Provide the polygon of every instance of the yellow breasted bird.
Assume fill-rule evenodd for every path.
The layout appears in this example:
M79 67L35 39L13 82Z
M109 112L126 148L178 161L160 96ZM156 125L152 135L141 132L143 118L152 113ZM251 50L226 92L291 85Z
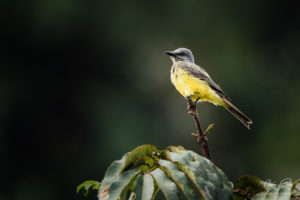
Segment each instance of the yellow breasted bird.
M223 106L229 111L238 119L249 129L252 122L250 118L248 117L235 106L233 105L228 97L221 89L211 78L207 72L201 67L194 63L194 58L192 53L190 49L184 48L179 48L174 51L166 51L165 53L170 56L173 63L171 70L171 81L177 90L187 99L191 99L195 102L202 101L207 101L217 105Z

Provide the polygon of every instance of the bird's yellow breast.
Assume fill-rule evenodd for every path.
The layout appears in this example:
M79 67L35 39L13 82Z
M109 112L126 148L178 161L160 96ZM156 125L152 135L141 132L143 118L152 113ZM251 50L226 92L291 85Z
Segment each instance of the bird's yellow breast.
M188 73L188 71L176 66L176 62L172 67L171 72L171 81L177 90L185 97L191 96L192 100L194 101L200 98L199 101L208 101L217 105L225 106L226 105L222 99L209 85L206 81L201 80L198 78Z

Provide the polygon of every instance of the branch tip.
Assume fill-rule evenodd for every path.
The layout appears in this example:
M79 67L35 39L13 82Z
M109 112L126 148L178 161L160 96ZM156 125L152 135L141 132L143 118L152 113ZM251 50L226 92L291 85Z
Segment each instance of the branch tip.
M198 134L195 133L191 133L192 136L198 138Z
M205 138L206 137L209 131L213 128L215 124L210 124L207 128L203 134Z

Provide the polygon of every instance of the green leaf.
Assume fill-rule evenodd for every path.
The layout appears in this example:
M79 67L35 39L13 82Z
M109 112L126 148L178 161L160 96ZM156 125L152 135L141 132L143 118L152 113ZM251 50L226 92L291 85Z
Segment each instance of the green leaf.
M141 165L137 168L140 170L145 173L146 172L149 170L149 166L147 165Z
M95 181L91 180L87 180L89 181L86 181L77 186L76 192L78 192L76 193L82 192L84 196L87 196L90 189L97 190L100 188L101 184L102 183Z
M281 200L300 199L300 184L299 186L300 180L298 180L293 183L292 183L291 179L285 179L283 180L278 184L266 181L267 182L261 181L258 177L252 176L250 176L246 175L248 176L243 176L239 178L236 184L235 195L235 199L244 199L246 198L254 200Z
M236 182L236 188L246 195L251 197L252 196L258 193L265 191L266 189L265 185L262 182L258 177L254 176L245 175L240 177L239 177L237 181Z
M163 192L161 192L163 191L158 188L155 194L153 199L151 200L166 200L166 197L165 197Z
M147 174L143 175L139 175L135 182L134 189L130 196L129 200L135 200L133 199L140 200L151 200L154 192L154 185L152 176L150 174Z
M233 199L231 184L225 174L211 162L207 159L191 151L185 150L181 150L181 148L173 148L169 150L173 150L170 154L171 161L180 163L179 165L183 166L184 164L189 170L185 169L185 173L189 179L197 185L201 189L205 199L221 199L225 200L229 199Z
M154 159L155 161L159 161L161 159L156 155L155 154Z
M117 200L123 190L130 182L132 178L140 172L139 170L129 170L122 173L122 175L111 181L103 180L101 187L99 191L98 198L101 200L101 199L112 200Z
M126 153L122 158L121 160L114 161L108 168L105 174L103 181L112 181L118 177L121 173L123 168L124 168L125 164L125 162L129 154L130 153Z
M154 164L154 160L150 157L149 156L145 156L145 164L146 164L150 166L152 166Z
M175 152L176 153L181 154L181 150L186 150L181 146L169 146L165 149L171 152Z
M169 161L165 160L160 160L159 163L162 167L163 165L162 169L176 184L183 192L188 199L195 200L203 199L203 197L200 191L198 191L196 187L193 184L186 176L183 172L178 169L175 164Z
M286 179L282 181L281 181L279 185L277 185L273 183L267 182L263 182L264 185L266 189L266 191L262 192L257 194L252 197L253 200L289 200L292 194L291 192L293 184L292 183L290 179Z
M171 160L170 153L171 152L167 150L163 150L159 152L159 155L161 159Z
M291 179L287 179L283 181L282 181L278 187L278 197L275 199L280 200L290 199L291 193L292 195L291 191L292 193L292 189L293 183L292 185Z
M292 195L297 196L299 196L300 198L300 179L296 180L294 183L293 181L292 191Z
M123 156L121 160L115 161L113 162L106 172L104 177L98 194L98 198L101 200L101 199L112 200L117 200L121 193L126 187L130 182L132 178L140 172L141 171L136 169L132 170L129 170L124 172L120 175L121 171L123 170L126 163L126 160L129 154L130 153L128 153Z
M145 174L143 178L143 185L142 200L151 200L152 197L154 192L154 184L152 176L149 174Z
M176 165L179 170L183 172L186 176L196 188L203 198L205 194L204 193L199 185L197 185L196 180L196 178L192 170L187 167L187 166L182 164L178 162L173 163Z
M132 165L137 161L141 159L143 159L147 156L149 156L151 157L152 155L157 153L157 148L155 146L151 145L142 145L133 150L129 153L127 158L126 159L125 164L122 170L124 170L131 165Z
M231 186L226 175L211 162L205 158L191 151L186 150L182 147L171 146L167 147L167 150L159 151L153 145L143 145L124 155L121 160L114 161L108 168L102 181L98 194L99 200L123 200L128 199L133 200L137 199L141 200L168 199L172 200L183 199L195 200L198 199L220 199L225 200L234 198L231 191ZM91 188L87 183L86 188ZM85 188L83 184L80 188Z
M141 175L139 174L135 176L131 179L129 186L128 184L128 189L132 191L133 191L135 186L135 182L137 181L137 178Z
M178 200L180 199L179 195L179 191L175 183L169 179L161 169L158 168L151 172L151 174L154 178L159 188L160 188L164 195L167 200Z
M132 191L128 200L129 200L140 199L138 200L142 199L143 183L143 175L141 174L139 175L138 175L134 183L134 187Z

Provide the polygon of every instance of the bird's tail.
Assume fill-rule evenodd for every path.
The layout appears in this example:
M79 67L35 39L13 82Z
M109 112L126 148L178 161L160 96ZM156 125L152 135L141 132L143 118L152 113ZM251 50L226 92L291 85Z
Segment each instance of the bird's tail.
M226 104L227 104L226 109L238 119L249 129L250 129L250 125L252 124L252 120L248 117L241 111L228 100L224 98L223 99Z

